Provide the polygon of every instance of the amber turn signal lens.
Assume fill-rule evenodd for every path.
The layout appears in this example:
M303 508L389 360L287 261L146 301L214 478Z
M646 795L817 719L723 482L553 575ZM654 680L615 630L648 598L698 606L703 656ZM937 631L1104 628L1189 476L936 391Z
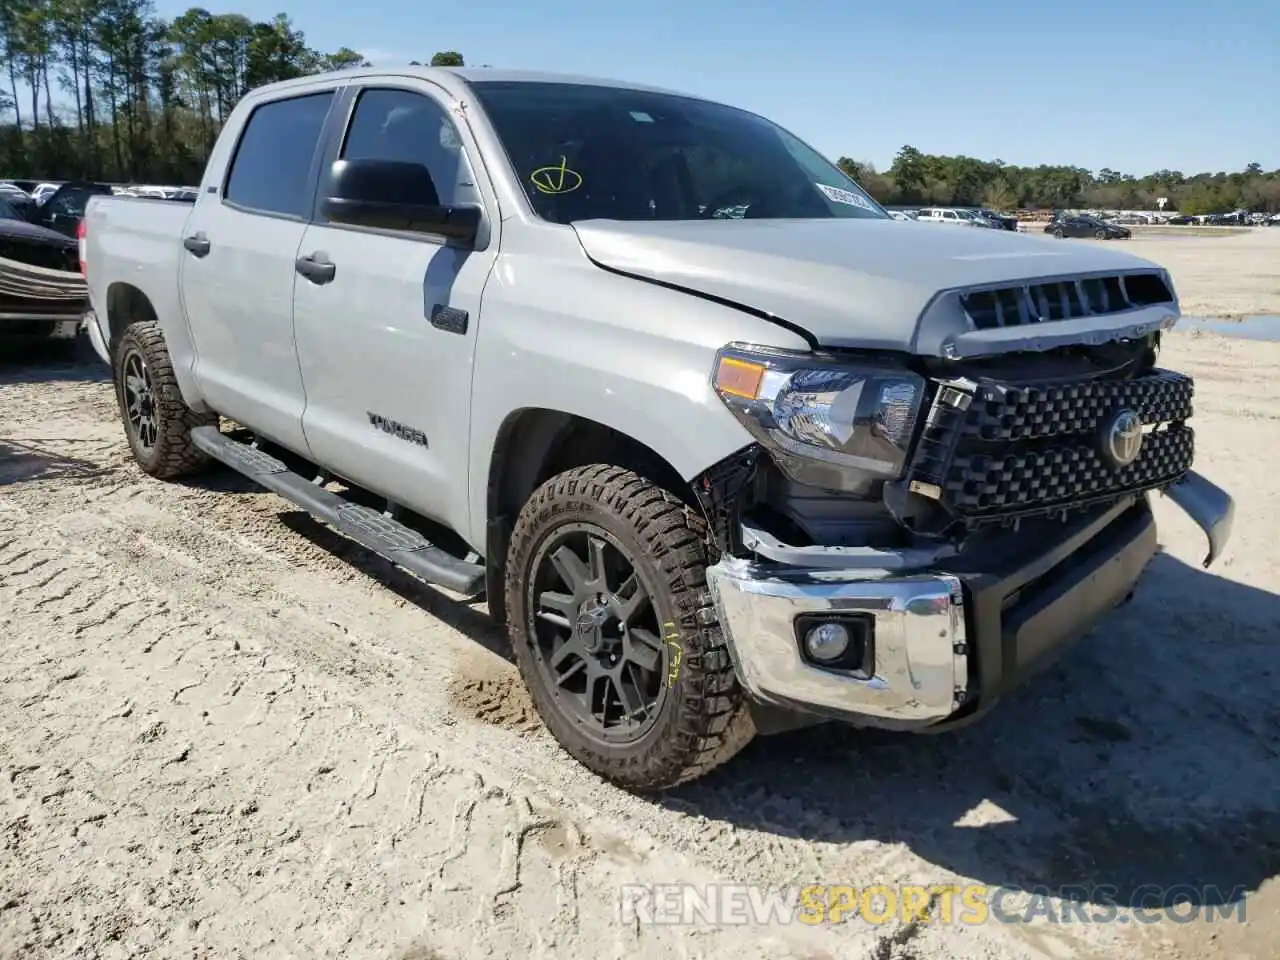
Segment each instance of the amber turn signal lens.
M750 362L730 357L721 357L718 362L715 379L715 386L720 393L751 399L755 399L767 368L762 364Z

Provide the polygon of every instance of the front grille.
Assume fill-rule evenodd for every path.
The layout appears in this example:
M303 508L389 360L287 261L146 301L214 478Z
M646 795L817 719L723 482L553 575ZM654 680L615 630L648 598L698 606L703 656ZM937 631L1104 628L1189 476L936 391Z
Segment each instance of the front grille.
M1003 440L1007 441L1088 432L1097 429L1108 414L1119 408L1134 409L1147 424L1187 420L1192 414L1193 380L1176 372L1159 371L1140 378L1128 380L1098 380L1072 384L1014 385L991 381L982 381L983 395L971 407L961 427L965 435L990 441Z
M1173 302L1173 293L1159 273L1138 273L1074 279L1065 279L970 291L960 297L961 306L976 329L990 329L1113 314L1157 304Z
M945 523L958 522L968 527L1041 516L1064 515L1133 493L1157 489L1178 481L1193 464L1194 432L1185 422L1192 415L1193 381L1184 375L1160 369L1132 379L1014 384L988 379L940 383L913 455L906 482L907 490L937 502L945 515ZM1137 459L1119 467L1105 457L1103 431L1121 408L1135 412L1146 430Z

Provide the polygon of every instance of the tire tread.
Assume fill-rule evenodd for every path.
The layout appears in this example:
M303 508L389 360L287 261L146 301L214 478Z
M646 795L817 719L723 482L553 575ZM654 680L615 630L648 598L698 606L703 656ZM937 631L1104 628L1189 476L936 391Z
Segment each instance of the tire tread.
M134 454L140 468L150 476L165 480L176 479L202 471L209 463L209 457L196 447L191 440L191 429L201 426L216 425L219 421L218 415L197 413L189 408L182 397L159 323L155 321L139 321L130 325L123 334L116 355L117 396L122 419L126 418L120 367L126 346L131 340L137 346L150 370L158 420L158 435L154 456L149 463Z
M699 778L732 758L753 738L755 730L706 586L705 520L675 495L625 468L606 464L593 464L572 469L549 479L532 495L518 517L512 536L506 571L507 609L517 611L524 609L522 574L538 519L565 510L575 498L594 501L633 528L662 577L659 588L668 594L683 649L680 682L672 689L682 701L674 734L637 757L614 757L600 751L589 741L560 742L570 753L599 775L629 789L652 790L667 788ZM526 674L525 681L541 714L555 707L544 702L539 684ZM514 645L526 643L522 618L516 614L508 623ZM523 674L528 668L518 649L517 658Z

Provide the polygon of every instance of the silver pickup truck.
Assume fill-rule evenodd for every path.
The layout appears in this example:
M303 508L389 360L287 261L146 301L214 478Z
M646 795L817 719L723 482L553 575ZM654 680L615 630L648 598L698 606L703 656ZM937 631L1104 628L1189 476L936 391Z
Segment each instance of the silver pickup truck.
M813 149L763 117L695 97L610 81L489 70L350 70L258 88L237 104L214 147L194 206L125 198L94 198L85 225L95 350L112 365L126 437L142 471L171 479L221 461L426 581L487 603L508 630L518 668L546 725L572 757L629 789L660 789L698 776L736 753L753 735L827 721L928 732L972 721L1130 596L1158 546L1150 493L1170 494L1207 532L1210 564L1230 534L1232 500L1193 471L1192 379L1156 365L1161 336L1180 313L1167 271L1119 252L996 231L951 231L897 221Z

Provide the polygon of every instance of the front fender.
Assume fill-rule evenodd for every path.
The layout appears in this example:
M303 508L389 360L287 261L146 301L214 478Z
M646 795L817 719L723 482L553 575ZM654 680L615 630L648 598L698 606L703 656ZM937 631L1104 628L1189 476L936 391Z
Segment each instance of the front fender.
M606 272L590 264L578 250L578 261L503 253L485 290L472 390L470 441L469 493L472 542L484 542L489 462L503 422L514 412L529 407L561 412L601 423L650 447L687 480L752 441L709 384L717 349L734 339L796 350L808 349L802 338L745 313L686 294Z

